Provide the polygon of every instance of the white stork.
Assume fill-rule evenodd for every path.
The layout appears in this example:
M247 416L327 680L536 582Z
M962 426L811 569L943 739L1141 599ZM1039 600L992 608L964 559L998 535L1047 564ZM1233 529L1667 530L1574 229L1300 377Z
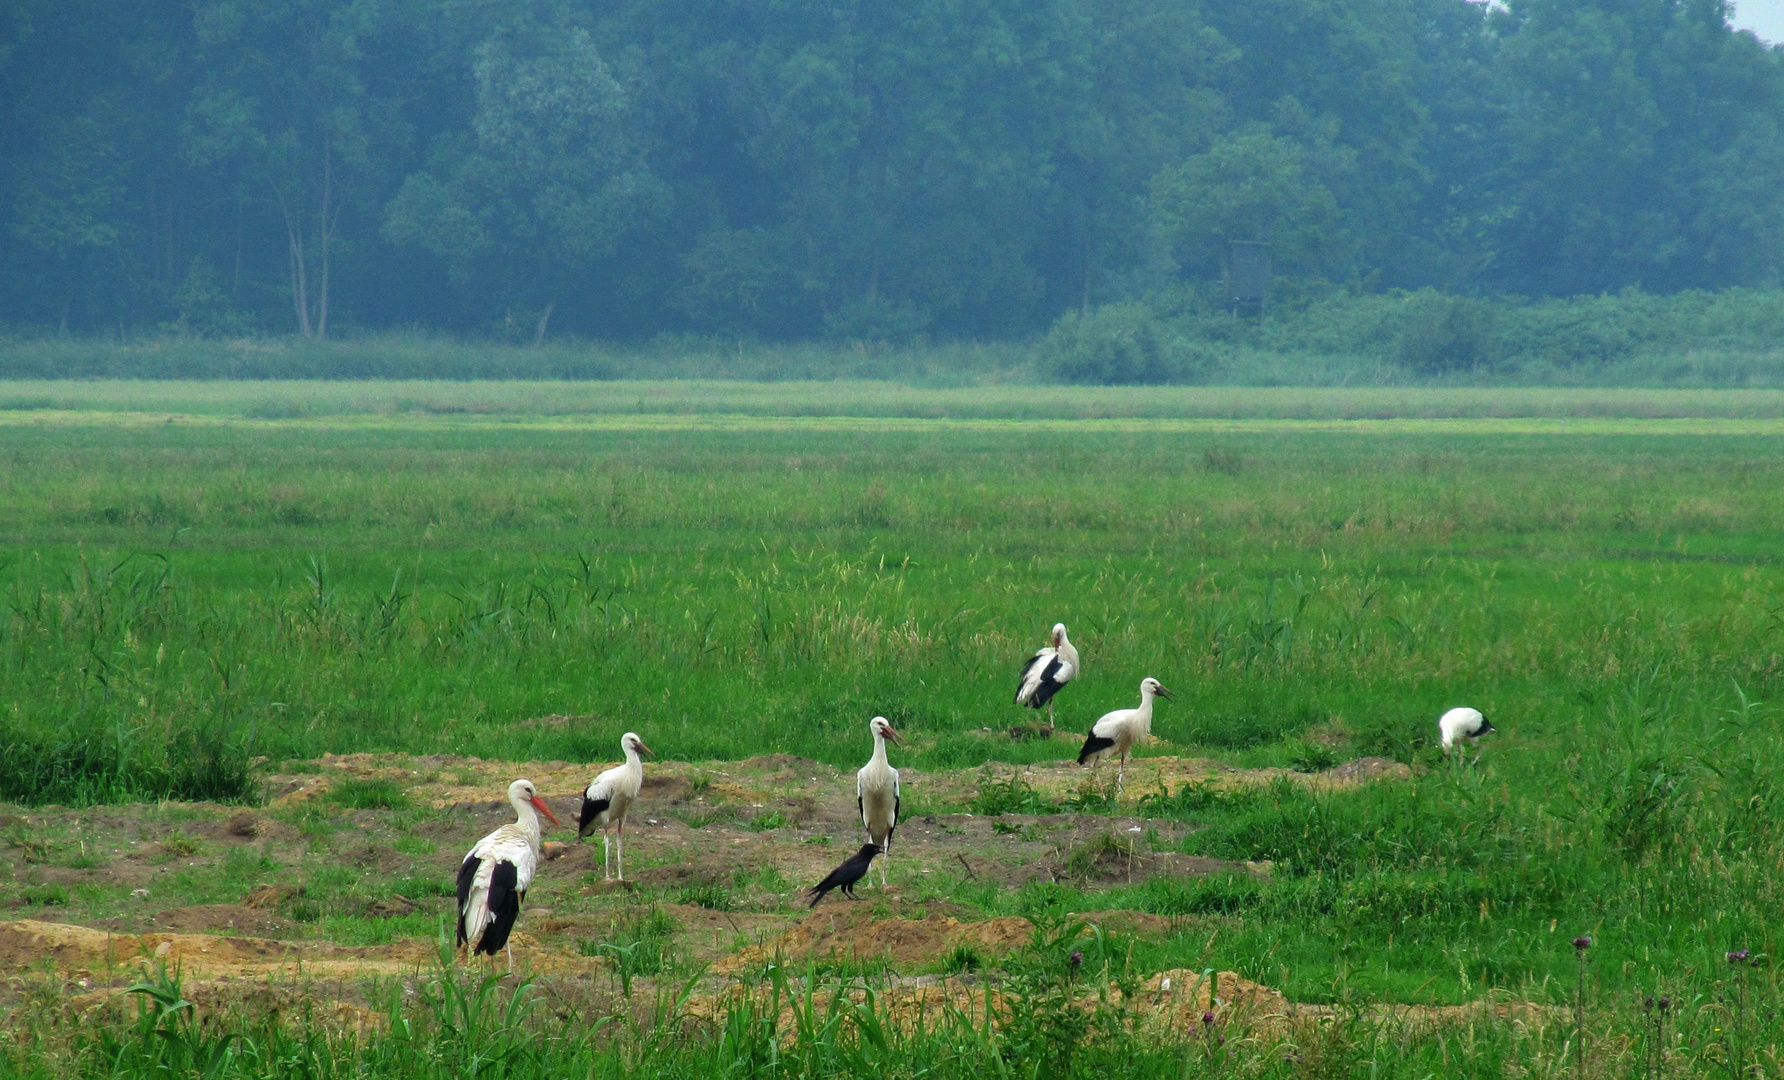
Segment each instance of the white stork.
M1123 784L1125 763L1133 744L1149 736L1155 695L1172 701L1175 697L1155 679L1147 677L1140 684L1141 702L1137 708L1112 711L1099 718L1093 726L1081 750L1078 760L1080 765L1091 763L1093 771L1104 755L1119 754L1118 791Z
M857 772L857 796L858 808L871 843L887 856L881 862L882 888L887 886L886 868L892 837L897 824L901 797L899 771L888 764L886 753L886 740L902 743L902 739L886 718L877 715L869 722L874 744L872 758Z
M639 755L653 753L635 732L622 735L621 746L625 759L624 764L602 771L586 788L579 821L578 838L583 839L598 829L602 831L604 856L604 875L608 880L614 877L614 862L618 862L618 879L623 881L623 828L630 806L639 794L643 781L643 767ZM609 827L615 842L610 845Z
M457 945L469 945L472 952L493 956L507 946L509 968L512 972L512 951L508 940L537 867L542 833L536 811L544 813L556 826L557 820L528 779L517 779L508 787L508 797L517 814L517 822L501 826L481 839L467 854L458 872L456 893L458 902Z
M1056 623L1052 630L1051 643L1037 651L1021 672L1014 703L1038 710L1044 705L1048 710L1050 727L1053 720L1052 697L1082 670L1078 650L1068 641L1065 623Z
M1472 741L1496 731L1480 711L1467 707L1459 707L1447 711L1440 717L1439 726L1443 753L1448 756L1458 740L1464 739Z

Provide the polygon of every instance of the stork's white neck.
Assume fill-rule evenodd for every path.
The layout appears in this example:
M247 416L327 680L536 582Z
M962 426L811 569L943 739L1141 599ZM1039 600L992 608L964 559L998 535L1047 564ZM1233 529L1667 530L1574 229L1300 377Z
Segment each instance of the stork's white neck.
M1140 726L1142 730L1149 733L1150 725L1153 709L1154 693L1150 686L1144 684L1141 689L1141 702L1135 713L1135 722Z
M542 833L538 815L534 807L528 802L517 796L511 796L511 804L517 812L517 824L535 849L539 847Z
M642 764L641 759L637 751L631 745L624 745L623 749L625 756L625 766L630 770L634 772L641 772L642 768Z
M887 765L887 756L885 737L876 729L873 733L874 739L874 751L870 763L876 765L883 766Z

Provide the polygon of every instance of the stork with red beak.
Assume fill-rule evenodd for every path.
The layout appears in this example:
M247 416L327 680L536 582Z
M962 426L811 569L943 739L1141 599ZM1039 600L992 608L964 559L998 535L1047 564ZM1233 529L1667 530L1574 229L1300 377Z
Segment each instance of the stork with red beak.
M874 742L874 750L869 762L857 772L858 808L871 842L886 856L881 862L882 888L887 886L886 868L892 839L898 820L901 793L899 771L888 764L886 753L887 740L902 744L903 740L884 716L876 716L869 723Z
M614 863L617 862L617 878L623 882L623 828L630 806L640 793L644 777L640 754L653 754L636 733L628 732L620 739L625 761L620 765L603 771L587 786L580 815L578 837L585 838L598 829L602 832L604 855L604 874L610 881L614 876Z
M507 947L509 971L513 966L509 938L537 867L541 841L538 813L543 813L556 826L558 822L529 779L517 779L509 786L508 797L517 814L517 822L501 826L481 839L468 853L458 872L456 893L458 906L457 945L470 947L471 953L493 956Z

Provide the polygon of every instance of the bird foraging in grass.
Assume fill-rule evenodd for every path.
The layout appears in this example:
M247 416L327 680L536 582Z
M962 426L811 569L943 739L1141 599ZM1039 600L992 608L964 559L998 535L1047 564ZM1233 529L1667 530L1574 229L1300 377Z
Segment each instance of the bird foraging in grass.
M579 820L578 839L584 839L597 830L603 832L604 878L611 880L614 876L614 863L617 862L618 879L623 881L623 828L630 806L639 794L643 781L643 770L640 755L653 753L636 733L627 732L620 741L625 760L623 764L603 771L586 787Z
M1148 677L1140 685L1141 703L1137 708L1112 711L1101 717L1093 726L1078 756L1079 765L1091 764L1094 769L1102 757L1113 754L1119 756L1118 791L1123 784L1125 764L1133 745L1149 736L1155 695L1172 701L1174 696L1155 679Z
M508 968L512 972L512 952L509 938L537 866L542 836L537 813L541 812L557 826L558 822L529 779L517 779L509 786L508 797L517 814L517 822L501 826L481 839L469 852L460 867L457 879L457 945L469 945L472 952L492 956L508 947Z
M854 890L857 883L868 874L873 859L881 851L877 845L870 843L864 845L851 857L835 869L816 886L808 892L812 898L810 906L815 907L832 890L839 889L851 899L857 899Z
M1053 722L1052 697L1081 671L1079 652L1068 639L1065 623L1056 623L1051 633L1050 644L1038 650L1021 671L1013 703L1037 710L1045 706L1048 710L1048 724L1050 729Z
M1497 731L1479 710L1467 707L1458 707L1447 711L1440 717L1439 724L1443 754L1447 756L1460 740L1473 741Z
M882 862L882 888L887 886L887 866L891 841L897 825L901 799L899 771L887 763L886 744L888 740L902 744L902 739L885 717L874 717L870 723L870 730L874 740L874 750L869 762L857 772L858 809L870 840L887 857Z

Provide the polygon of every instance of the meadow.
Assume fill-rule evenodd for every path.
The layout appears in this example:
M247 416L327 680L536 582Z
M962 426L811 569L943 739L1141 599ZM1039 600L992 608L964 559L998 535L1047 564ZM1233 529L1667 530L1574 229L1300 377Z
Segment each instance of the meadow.
M1641 1000L1666 995L1692 1010L1666 1074L1776 1075L1780 1031L1775 1018L1784 757L1774 704L1784 675L1784 397L1767 392L1229 391L1206 389L935 391L869 386L594 384L585 387L98 384L7 385L1 422L0 799L28 808L167 799L260 802L258 778L331 753L447 754L516 761L608 761L621 731L640 731L664 759L701 763L783 753L850 770L864 758L865 719L884 714L911 740L898 763L937 774L1070 756L1059 742L1010 740L1014 671L1055 620L1069 624L1087 669L1058 699L1061 727L1082 729L1154 675L1175 691L1145 752L1312 773L1366 754L1412 765L1414 778L1323 793L1305 786L1135 788L1070 808L1081 814L1139 813L1185 826L1168 843L1182 855L1269 862L1268 878L1219 875L1112 888L1065 882L999 890L939 878L924 887L990 915L1021 914L1053 927L1092 905L1209 921L1215 930L1134 943L1115 970L1230 967L1305 1002L1454 1004L1498 996L1568 1008L1580 970L1571 938L1589 934L1590 996L1602 1024L1591 1072L1635 1076L1653 1029ZM847 1075L870 1050L901 1075L978 1069L965 1028L908 1035L876 1049L856 1019L799 1033L803 1064L763 1065L760 1027L741 1017L729 1053L683 1047L640 1065L636 1043L539 1043L513 1073ZM1388 1040L1364 1023L1322 1058L1265 1052L1216 1064L1257 1075L1563 1074L1569 1051L1484 1024L1471 1050L1435 1035ZM379 1041L333 1051L321 1071L420 1076L449 1057ZM1465 768L1434 750L1435 717L1457 703L1479 706L1502 732ZM1214 1059L1151 1045L1048 1064L1041 1075L1079 1074L1131 1059L1163 1076L1215 1071ZM907 790L914 813L1060 811L1030 791L987 783L958 803ZM1036 945L1027 992L1054 994L1061 959ZM0 1075L40 1076L30 1059L0 1055Z

